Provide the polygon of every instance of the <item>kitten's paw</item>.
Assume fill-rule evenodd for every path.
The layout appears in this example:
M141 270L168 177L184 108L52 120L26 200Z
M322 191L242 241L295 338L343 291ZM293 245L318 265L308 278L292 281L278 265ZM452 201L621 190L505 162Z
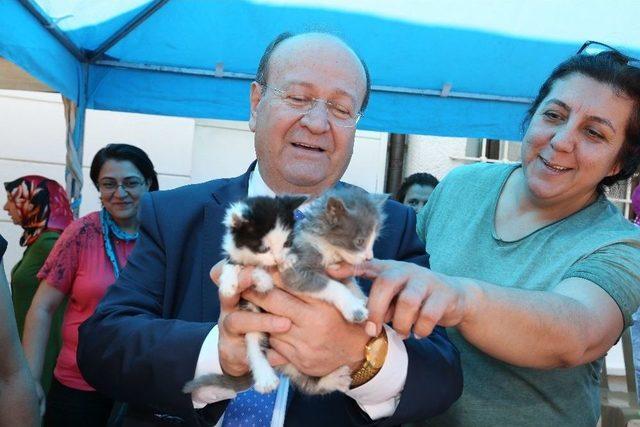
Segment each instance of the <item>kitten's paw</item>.
M219 290L220 294L225 297L230 297L236 294L238 290L238 267L234 265L228 264L224 264L222 272L220 277L220 281Z
M264 372L259 375L256 375L254 379L255 380L254 385L255 390L260 393L265 394L269 393L273 391L278 387L279 383L279 379L277 375L273 372Z
M279 270L282 271L289 269L292 269L294 264L298 261L298 257L294 254L288 254L284 259L284 261L280 264L279 265Z
M273 282L271 277L264 269L260 268L255 268L252 274L252 276L256 290L263 293L270 291L273 287Z
M358 303L354 305L343 311L343 314L346 320L353 323L361 323L367 320L368 316L368 310L365 305L363 301L358 300Z
M326 390L328 392L337 390L343 392L343 393L348 391L351 385L352 381L351 374L350 370L348 366L342 366L329 374L321 378L318 383L318 388L322 390Z

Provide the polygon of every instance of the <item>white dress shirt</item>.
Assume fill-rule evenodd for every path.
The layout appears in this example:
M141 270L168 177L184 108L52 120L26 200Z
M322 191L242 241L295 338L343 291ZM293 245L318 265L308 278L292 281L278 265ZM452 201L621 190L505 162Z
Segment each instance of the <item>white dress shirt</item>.
M378 373L368 382L345 393L355 400L362 410L366 412L371 419L379 419L393 414L399 402L400 394L405 384L408 367L408 355L401 337L392 329L385 325L389 344L386 360ZM195 377L208 374L222 374L222 369L219 362L218 343L218 327L216 324L203 342L195 370ZM202 408L208 404L231 398L232 393L226 396L214 393L211 386L203 386L192 392L192 400L195 408ZM276 195L266 184L260 175L257 165L249 178L248 197ZM281 385L278 389L272 425L282 425L284 419L283 415L286 411L286 396L288 392L288 381L281 381Z

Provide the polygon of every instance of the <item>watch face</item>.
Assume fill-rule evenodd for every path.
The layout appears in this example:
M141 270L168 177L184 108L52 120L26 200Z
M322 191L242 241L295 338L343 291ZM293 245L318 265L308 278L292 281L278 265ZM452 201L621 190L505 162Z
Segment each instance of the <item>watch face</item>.
M387 342L386 337L379 337L373 341L367 346L366 357L367 361L375 368L381 368L386 358L387 348Z

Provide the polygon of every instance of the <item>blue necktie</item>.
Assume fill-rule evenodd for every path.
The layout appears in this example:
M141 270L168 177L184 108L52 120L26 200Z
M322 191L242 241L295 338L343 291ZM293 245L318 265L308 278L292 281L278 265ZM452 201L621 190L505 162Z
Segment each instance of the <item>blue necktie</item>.
M277 390L267 394L258 393L253 387L240 393L230 402L225 411L223 420L222 427L270 427L277 394Z
M304 213L300 210L299 209L295 209L294 212L294 220L297 221L301 220L301 219L305 218L305 217Z

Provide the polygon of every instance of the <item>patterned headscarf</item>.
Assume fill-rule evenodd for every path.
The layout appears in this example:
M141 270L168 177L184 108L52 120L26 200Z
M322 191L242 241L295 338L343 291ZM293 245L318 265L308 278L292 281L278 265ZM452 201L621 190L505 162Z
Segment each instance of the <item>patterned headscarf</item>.
M28 175L4 184L7 194L7 198L15 204L20 214L20 224L24 230L20 242L20 246L28 246L34 243L43 232L49 230L62 231L72 222L73 218L68 197L65 191L56 181L38 175Z
M638 185L635 189L633 193L631 198L633 211L635 212L636 216L635 220L634 221L635 224L640 225L640 185Z

